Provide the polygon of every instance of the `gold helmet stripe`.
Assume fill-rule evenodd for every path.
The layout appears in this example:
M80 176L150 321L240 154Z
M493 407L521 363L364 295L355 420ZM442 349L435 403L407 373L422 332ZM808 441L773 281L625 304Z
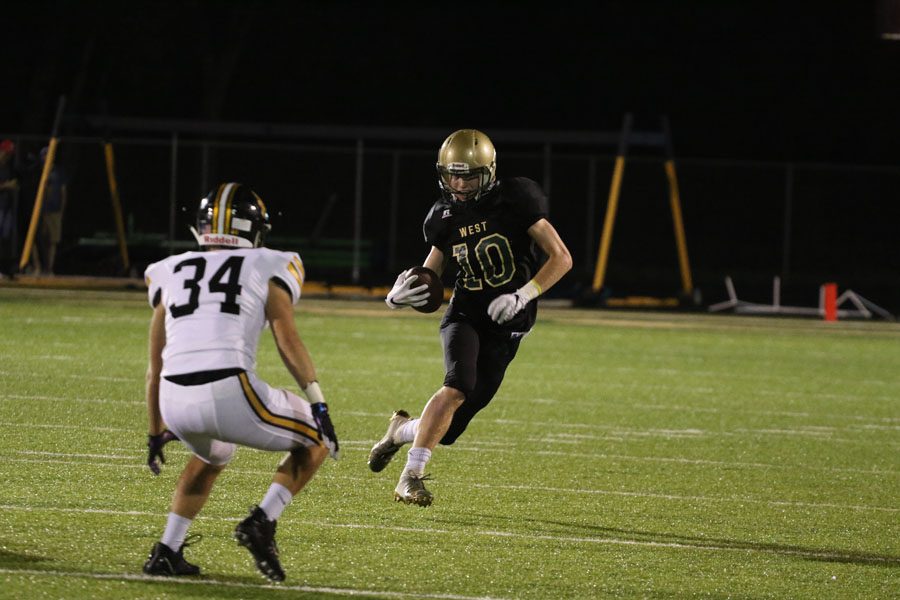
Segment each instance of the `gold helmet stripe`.
M252 192L253 195L257 201L257 202L262 213L262 216L265 216L267 212L266 206L261 197L254 192Z
M214 227L213 233L230 234L231 224L231 202L234 194L239 184L231 183L227 183L219 187L214 207L214 213L213 217Z
M225 223L223 233L233 235L232 227L231 223L232 219L232 200L234 196L234 190L232 190L226 195L224 208L225 212Z
M270 425L296 433L314 442L320 446L324 445L316 428L304 422L293 417L280 415L271 412L260 399L251 385L248 376L244 371L238 375L245 397L256 415L264 422Z

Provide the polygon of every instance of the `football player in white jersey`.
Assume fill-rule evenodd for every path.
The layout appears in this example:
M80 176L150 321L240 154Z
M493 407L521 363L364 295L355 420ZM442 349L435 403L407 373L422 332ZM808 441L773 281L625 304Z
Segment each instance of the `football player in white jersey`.
M146 394L149 420L148 467L158 475L165 443L178 438L193 452L178 481L163 537L153 548L142 570L151 575L197 575L201 570L183 557L188 528L206 501L216 478L232 458L236 445L286 452L262 501L235 527L234 538L251 552L260 572L274 582L285 580L274 537L277 519L292 499L312 477L328 454L337 459L338 443L309 352L298 335L293 316L293 305L299 300L305 270L298 254L267 249L262 244L270 227L264 201L246 185L225 182L201 200L194 232L201 250L182 253L150 265L145 273L153 315L151 320ZM267 320L283 363L304 392L306 400L287 390L272 388L254 374L258 340Z

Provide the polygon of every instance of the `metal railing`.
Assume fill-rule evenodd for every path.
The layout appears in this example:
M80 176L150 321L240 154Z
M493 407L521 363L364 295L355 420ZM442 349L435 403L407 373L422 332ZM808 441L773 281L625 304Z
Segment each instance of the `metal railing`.
M146 262L177 250L191 241L187 228L198 200L216 181L236 180L251 184L267 200L272 212L275 239L294 250L313 255L327 239L334 247L327 266L308 265L312 277L363 284L385 283L399 269L419 263L427 252L421 233L422 220L438 193L434 168L437 147L446 132L428 129L357 128L310 128L267 130L240 124L214 130L187 122L159 123L137 135L127 130L136 123L117 121L114 136L62 135L59 159L69 173L70 201L65 220L61 271L115 273L115 257L98 240L113 229L108 187L103 165L102 142L110 140L116 151L116 173L136 271ZM696 286L713 290L730 274L744 288L760 284L767 290L772 276L779 275L785 286L843 279L856 289L877 288L893 295L886 299L866 293L881 304L898 305L894 268L898 258L893 225L900 217L895 199L900 185L900 167L887 166L676 158L687 239ZM613 134L553 132L490 132L498 148L499 176L526 175L541 183L550 196L551 219L571 249L576 267L559 290L573 293L590 280L614 161ZM622 291L669 293L678 289L678 269L661 156L631 155L623 176L621 205L612 242L607 286ZM5 135L17 142L17 166L22 174L20 213L31 207L32 158L47 140L39 136Z

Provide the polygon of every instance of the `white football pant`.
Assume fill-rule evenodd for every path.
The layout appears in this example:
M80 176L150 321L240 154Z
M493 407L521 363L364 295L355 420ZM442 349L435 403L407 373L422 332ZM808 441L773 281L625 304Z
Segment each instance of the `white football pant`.
M160 383L160 408L165 425L200 459L212 465L226 465L231 459L237 445L272 451L288 451L299 446L313 447L323 445L316 422L312 415L309 402L297 395L285 390L273 388L252 373L243 372L207 384L182 386L161 378Z

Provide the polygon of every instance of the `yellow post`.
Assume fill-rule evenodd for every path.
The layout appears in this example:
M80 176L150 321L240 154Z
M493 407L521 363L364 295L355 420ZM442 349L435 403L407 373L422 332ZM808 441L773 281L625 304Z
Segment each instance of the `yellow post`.
M600 291L604 281L614 221L616 216L617 206L623 174L625 161L624 155L620 155L616 158L604 224L600 244L593 282L592 289L595 293Z
M58 142L58 138L52 137L49 143L48 151L45 159L36 197L31 219L27 233L25 243L19 265L19 272L23 271L29 262L36 234L38 224L40 219L43 200L45 194L47 181L54 162Z
M126 272L130 266L121 206L114 167L114 156L113 147L110 142L104 142L104 153L106 161L106 169L117 232L121 261Z
M685 295L691 294L693 290L691 273L689 263L679 195L675 166L673 159L667 159L664 164L669 183L671 212L672 211L674 231L676 239L677 248L682 284L682 289Z

